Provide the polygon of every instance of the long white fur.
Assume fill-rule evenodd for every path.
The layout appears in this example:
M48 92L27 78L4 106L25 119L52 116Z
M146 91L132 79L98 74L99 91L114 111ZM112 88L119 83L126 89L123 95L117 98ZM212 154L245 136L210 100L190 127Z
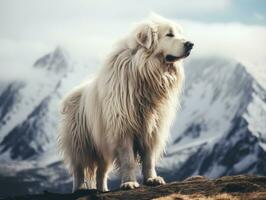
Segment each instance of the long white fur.
M106 60L102 69L92 81L83 83L72 91L63 99L61 108L62 118L60 126L59 145L64 161L73 175L73 190L79 189L86 179L88 179L88 187L106 191L108 171L114 163L121 169L122 188L130 188L139 187L134 172L139 155L143 168L144 181L151 184L164 184L163 178L157 177L155 170L155 162L163 152L169 133L169 128L179 105L179 96L181 92L184 75L181 59L173 63L166 63L164 59L165 51L173 51L172 47L167 45L168 40L163 41L163 31L169 27L177 27L174 23L162 18L157 18L140 23L129 35L119 42L114 50ZM179 42L184 38L177 38Z

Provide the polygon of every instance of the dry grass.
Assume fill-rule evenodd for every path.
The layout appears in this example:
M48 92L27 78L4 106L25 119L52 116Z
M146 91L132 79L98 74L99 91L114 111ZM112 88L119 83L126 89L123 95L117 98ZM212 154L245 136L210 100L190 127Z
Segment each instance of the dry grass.
M220 194L212 196L207 197L203 195L199 194L190 195L174 194L167 196L154 199L155 200L240 200L240 198L239 197L235 197L229 194L223 193L225 194Z

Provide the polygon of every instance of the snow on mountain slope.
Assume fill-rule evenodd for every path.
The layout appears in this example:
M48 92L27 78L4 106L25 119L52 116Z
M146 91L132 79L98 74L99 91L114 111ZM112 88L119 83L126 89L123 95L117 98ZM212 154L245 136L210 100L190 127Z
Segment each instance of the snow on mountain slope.
M257 138L247 129L248 123L244 118L240 117L234 119L232 123L234 123L231 130L227 134L223 136L213 143L206 143L197 148L197 150L190 155L187 160L170 172L171 176L167 173L168 180L181 180L190 176L195 175L202 175L214 178L226 175L246 174L247 173L261 175L266 175L266 153L260 145Z
M47 123L46 116L48 112L48 108L51 102L51 96L59 86L61 80L71 68L71 64L67 54L62 48L56 48L55 51L37 60L32 69L32 73L30 78L22 82L20 81L11 82L8 86L2 93L0 96L1 105L0 114L0 142L0 149L1 153L5 153L6 157L26 159L38 152L44 151L45 144L54 138L49 137L50 132L47 135L41 127L46 127L53 126L53 123ZM55 130L55 126L52 131L53 133Z
M177 120L172 130L174 142L182 141L182 144L185 144L185 140L198 136L197 138L202 140L202 141L211 139L221 135L229 128L230 122L234 116L239 114L245 108L251 97L251 93L246 92L251 90L253 80L245 71L244 66L233 61L217 58L209 59L193 60L185 66L186 77L185 90L182 102L183 102L181 110L177 116Z
M265 138L266 134L266 92L246 70L245 66L235 61L230 61L219 58L205 59L195 60L189 63L186 67L186 86L183 101L183 108L179 114L172 130L173 134L170 148L168 148L166 157L160 166L163 175L166 171L169 180L179 180L195 174L205 175L213 178L224 175L240 174L241 173L266 174L265 159L266 161L265 146L266 142ZM171 170L171 176L168 175Z
M32 112L33 108L37 107L43 99L49 95L54 89L58 83L60 79L64 74L63 72L57 73L49 69L57 65L58 59L53 60L47 60L47 58L47 56L45 56L38 61L46 59L48 63L49 68L36 69L39 67L38 62L36 62L35 66L32 70L32 75L30 79L25 82L16 84L16 82L10 83L8 87L1 95L1 100L9 103L10 111L8 112L1 112L2 118L0 126L0 130L1 134L0 137L0 141L9 133L14 126L20 123L24 119ZM52 53L57 55L62 54L60 60L66 59L60 49L57 49ZM69 66L68 65L64 65L66 71ZM15 102L10 102L11 99ZM6 123L1 123L4 121Z
M265 151L266 151L266 94L265 90L257 84L254 84L254 91L252 94L252 101L248 106L246 111L243 116L246 120L248 123L248 128L252 133L253 135L257 137L260 144Z
M41 101L41 102L29 115L23 122L10 131L10 133L5 137L1 143L1 148L2 146L1 152L5 152L9 150L10 155L12 159L18 158L25 159L30 157L38 152L44 152L43 144L47 143L52 138L48 138L47 136L39 127L44 126L40 123L43 123L43 119L45 116L48 104L50 100L48 96ZM33 140L38 138L38 142Z
M64 49L57 47L53 52L46 55L37 60L33 66L31 78L22 82L12 82L0 96L1 107L0 108L0 152L1 154L0 159L8 160L9 158L18 160L31 159L39 159L40 155L52 149L57 155L56 146L57 135L58 115L58 105L62 96L86 77L87 71L86 66L80 65L70 59L69 55Z
M7 85L5 89L2 90L0 98L1 105L0 110L0 127L5 125L9 117L6 117L9 113L14 105L20 101L19 98L18 91L22 88L24 87L24 83L19 81L16 81L12 83Z

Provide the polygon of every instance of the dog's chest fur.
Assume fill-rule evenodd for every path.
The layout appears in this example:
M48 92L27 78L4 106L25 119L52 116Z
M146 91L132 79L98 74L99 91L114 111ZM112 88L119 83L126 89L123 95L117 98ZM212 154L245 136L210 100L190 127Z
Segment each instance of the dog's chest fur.
M176 69L172 66L166 66L164 72L160 76L157 83L152 80L144 79L140 80L141 87L140 87L139 91L136 91L136 104L135 109L137 109L137 115L136 117L141 125L141 132L145 132L150 135L154 132L160 128L160 122L161 118L167 117L161 115L167 114L166 110L172 108L169 108L169 101L171 101L173 95L178 95L177 89L178 81L178 74Z

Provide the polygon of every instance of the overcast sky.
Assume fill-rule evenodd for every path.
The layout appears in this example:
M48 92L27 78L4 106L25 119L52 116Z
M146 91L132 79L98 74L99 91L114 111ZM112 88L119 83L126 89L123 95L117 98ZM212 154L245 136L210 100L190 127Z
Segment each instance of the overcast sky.
M133 22L137 22L147 17L152 10L157 13L178 22L184 27L187 37L195 43L195 48L192 55L197 56L215 54L219 54L229 56L255 64L260 72L264 73L266 60L266 11L266 1L262 0L164 0L129 1L123 0L42 0L0 0L0 77L17 76L15 75L30 68L36 59L60 45L66 48L74 58L89 65L92 58L101 60L104 56L111 48L113 43L127 32Z

